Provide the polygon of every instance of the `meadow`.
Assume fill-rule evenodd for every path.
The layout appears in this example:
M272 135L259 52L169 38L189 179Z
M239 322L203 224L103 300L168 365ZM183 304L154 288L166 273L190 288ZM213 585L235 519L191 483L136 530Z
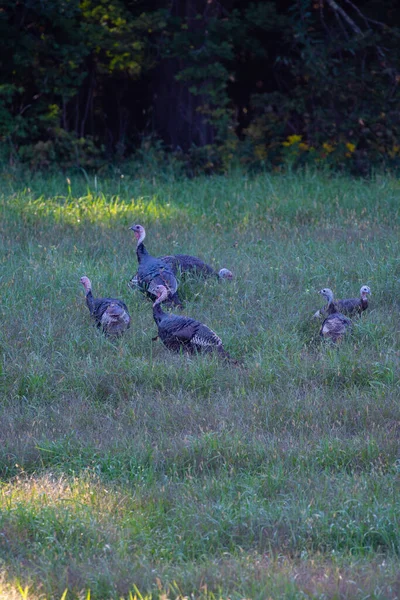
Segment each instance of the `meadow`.
M399 249L400 180L386 175L363 181L320 173L242 175L184 179L112 175L96 178L79 173L42 176L20 174L3 169L0 193L0 389L0 597L5 600L112 599L210 599L391 598L400 596L400 520ZM126 285L137 269L134 237L127 227L136 222L147 227L146 245L151 254L190 253L235 273L234 281L186 279L180 287L185 313L204 322L220 335L228 352L243 365L224 364L215 356L189 357L171 354L160 342L151 341L156 334L150 302ZM322 342L318 334L320 323L311 316L324 304L317 290L330 286L339 298L356 296L364 283L372 288L370 307L339 346ZM79 279L84 274L92 280L94 295L124 298L132 315L132 329L121 340L108 340L92 326Z

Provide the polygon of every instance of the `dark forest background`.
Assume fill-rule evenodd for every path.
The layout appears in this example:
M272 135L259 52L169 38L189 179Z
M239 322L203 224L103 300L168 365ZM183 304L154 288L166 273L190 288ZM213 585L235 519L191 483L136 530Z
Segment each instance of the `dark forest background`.
M365 175L373 167L400 167L400 3L396 0L214 0L3 0L0 10L0 122L1 160L11 163L25 163L34 168L81 166L99 168L111 161L115 164L147 153L154 157L167 156L189 173L222 171L237 163L247 168L268 167L279 169L282 165L323 164Z

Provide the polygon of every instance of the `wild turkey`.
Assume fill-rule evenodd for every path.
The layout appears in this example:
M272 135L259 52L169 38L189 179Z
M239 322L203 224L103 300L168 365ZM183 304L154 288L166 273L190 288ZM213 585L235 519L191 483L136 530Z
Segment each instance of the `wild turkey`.
M130 227L133 231L137 241L137 246L136 251L139 265L137 274L131 279L130 283L131 287L137 286L143 291L153 298L156 298L155 289L158 285L164 285L168 292L166 300L171 300L176 306L181 306L181 302L177 293L178 284L170 264L163 260L150 255L146 249L143 243L146 233L143 226L137 224Z
M325 288L319 292L321 294L326 298L327 302L326 308L328 316L324 319L319 332L324 339L330 339L334 342L338 342L346 332L352 325L351 320L338 311L337 305L334 301L333 292L329 288Z
M80 281L84 287L86 295L86 303L89 309L91 315L94 319L98 328L101 328L106 335L113 336L120 336L129 328L131 319L126 305L122 300L111 298L93 298L91 282L87 276L82 276Z
M165 286L159 285L155 290L157 298L153 305L153 316L158 328L158 335L166 347L170 350L177 352L182 351L192 354L199 352L206 353L215 351L224 358L230 361L230 357L223 347L221 339L209 327L196 320L188 317L162 312L161 304L167 296L167 290Z
M233 274L230 270L223 268L217 271L198 257L182 254L177 254L175 255L169 255L161 257L161 259L169 263L174 271L175 275L183 274L188 272L192 272L203 277L216 277L220 279L233 279Z
M326 298L326 294L332 295L332 302L327 304L321 309L315 313L315 317L325 316L334 312L340 312L346 315L352 316L356 314L360 314L368 308L368 297L371 293L369 286L363 285L360 290L360 298L352 298L337 300L333 300L333 292L328 288L324 288L318 292Z
M357 313L360 314L368 308L368 295L371 295L371 291L368 285L363 285L360 289L360 298L353 298L338 300L337 305L340 311L341 312L347 315L353 315Z

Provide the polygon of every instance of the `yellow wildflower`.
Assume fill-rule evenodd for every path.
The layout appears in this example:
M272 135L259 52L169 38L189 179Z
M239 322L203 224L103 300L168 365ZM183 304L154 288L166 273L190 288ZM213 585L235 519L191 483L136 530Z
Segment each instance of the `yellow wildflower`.
M302 142L302 143L299 144L299 148L302 150L307 151L309 148L308 144Z
M326 142L322 145L323 148L328 154L333 152L334 150L334 146Z
M290 137L289 135L286 141L282 143L282 145L288 147L293 145L299 142L301 142L302 138L302 136L300 135L291 135Z
M355 144L348 142L347 141L346 146L350 153L353 153L354 152L356 147Z

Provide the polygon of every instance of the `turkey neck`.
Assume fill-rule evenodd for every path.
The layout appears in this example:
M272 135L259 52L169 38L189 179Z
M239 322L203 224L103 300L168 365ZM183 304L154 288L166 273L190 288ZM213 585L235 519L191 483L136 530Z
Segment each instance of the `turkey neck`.
M153 316L156 323L158 324L166 314L162 309L160 303L153 305Z
M332 297L328 299L327 309L327 313L329 314L333 314L337 312L337 307L333 295Z
M94 310L94 300L93 295L91 290L90 288L86 295L86 303L88 307L91 314L93 314Z
M144 257L150 256L146 249L142 240L141 242L139 242L136 249L138 262L141 263Z

